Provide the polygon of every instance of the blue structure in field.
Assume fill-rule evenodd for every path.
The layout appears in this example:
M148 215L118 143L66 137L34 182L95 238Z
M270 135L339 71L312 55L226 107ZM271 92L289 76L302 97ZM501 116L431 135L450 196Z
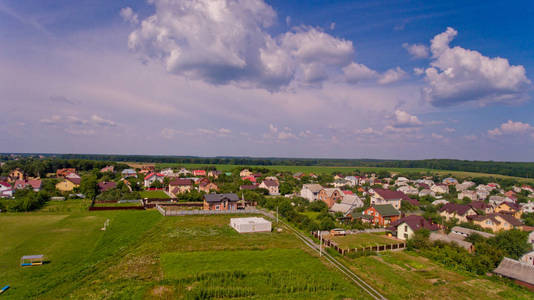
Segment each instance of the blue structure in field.
M44 261L44 255L30 255L26 256L23 256L21 259L21 266L31 266L42 265Z
M1 294L8 290L10 287L11 286L7 285L0 290L0 294Z

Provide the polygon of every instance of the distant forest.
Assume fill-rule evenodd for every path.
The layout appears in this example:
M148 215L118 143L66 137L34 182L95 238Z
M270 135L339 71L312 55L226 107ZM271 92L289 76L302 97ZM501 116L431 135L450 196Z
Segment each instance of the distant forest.
M496 174L530 178L534 177L534 163L530 162L505 162L483 161L475 161L444 159L410 160L389 160L367 159L330 159L298 158L263 158L241 157L209 157L175 156L131 155L63 154L17 154L23 156L34 157L41 155L47 158L57 158L65 164L68 160L92 160L103 161L98 167L103 166L109 162L135 162L158 163L197 164L219 164L242 165L256 165L265 166L270 165L307 166L330 166L337 167L341 166L354 167L375 167L398 168L421 168L443 170L475 172ZM1 154L0 161L7 161L10 157L6 154ZM90 165L90 162L83 162Z

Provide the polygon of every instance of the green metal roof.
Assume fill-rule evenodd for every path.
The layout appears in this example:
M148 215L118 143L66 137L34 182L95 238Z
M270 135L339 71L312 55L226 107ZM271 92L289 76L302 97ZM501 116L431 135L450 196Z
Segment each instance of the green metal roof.
M395 216L400 215L400 212L396 209L390 204L386 204L384 205L375 205L373 206L380 215L384 217L391 216Z

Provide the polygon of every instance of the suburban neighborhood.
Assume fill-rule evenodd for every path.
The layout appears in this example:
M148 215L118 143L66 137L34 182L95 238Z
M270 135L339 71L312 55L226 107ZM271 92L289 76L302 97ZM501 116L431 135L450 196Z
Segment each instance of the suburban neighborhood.
M504 256L490 269L473 270L507 278L530 289L534 289L534 254L534 216L533 212L534 192L532 186L508 181L487 181L480 178L459 178L396 173L383 170L377 173L354 171L343 173L319 174L299 172L284 172L259 167L218 170L212 166L208 168L164 167L152 164L133 164L115 163L103 165L95 161L88 167L64 167L38 174L27 172L22 166L7 170L8 163L3 163L0 181L1 208L3 212L31 210L55 202L91 200L89 211L130 210L156 210L166 217L196 214L267 214L275 220L282 219L324 241L324 246L345 256L362 255L408 249L430 254L440 249L460 249L475 259L490 240L523 236L527 247L513 258ZM233 219L229 225L241 233L270 230L272 222L253 218ZM16 160L10 162L16 165Z

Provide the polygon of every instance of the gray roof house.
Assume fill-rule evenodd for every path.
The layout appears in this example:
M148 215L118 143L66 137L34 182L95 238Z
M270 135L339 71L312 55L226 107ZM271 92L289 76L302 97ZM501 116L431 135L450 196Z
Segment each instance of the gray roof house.
M517 261L510 258L504 257L498 267L493 271L494 273L514 280L518 283L527 287L532 290L534 287L534 266Z

